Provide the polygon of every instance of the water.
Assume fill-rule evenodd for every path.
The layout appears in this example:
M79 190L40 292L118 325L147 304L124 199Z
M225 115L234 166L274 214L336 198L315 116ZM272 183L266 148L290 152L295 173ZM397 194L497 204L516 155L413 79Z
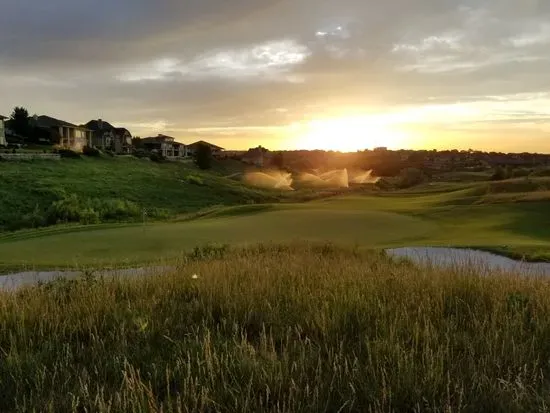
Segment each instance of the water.
M550 263L529 263L517 261L501 256L487 252L468 249L421 247L409 247L385 250L390 256L409 259L421 265L431 265L443 268L448 268L470 266L475 266L476 271L480 273L487 273L491 271L502 271L524 275L541 276L550 276ZM84 271L29 271L0 276L0 290L14 290L21 287L32 285L42 282L49 282L61 278L72 279L84 276ZM124 269L95 271L94 275L106 277L153 276L167 273L175 270L175 267L148 267Z
M66 279L74 279L85 275L84 271L28 271L0 276L0 290L13 290L21 287L33 285L43 282L44 283L54 281L61 278ZM144 268L136 268L109 270L94 271L93 274L98 276L109 277L147 276L154 275L159 275L176 269L172 267L146 267Z
M292 185L293 181L291 174L285 172L275 171L271 171L269 172L258 172L248 173L244 175L243 180L246 184L262 188L271 189L276 189L288 191L293 191Z
M322 173L318 171L314 173L303 173L297 176L296 180L304 186L312 188L347 188L352 184L359 184L376 183L379 178L373 177L371 171L349 171L346 169L334 170ZM291 174L279 171L272 171L268 172L256 172L248 173L243 176L243 180L246 184L258 187L265 188L287 190L293 190L292 185L294 180Z
M523 275L539 275L550 276L550 263L532 263L517 261L506 257L491 253L477 250L467 249L426 247L409 247L407 248L389 249L385 251L391 256L411 259L413 262L423 265L432 265L443 268L450 268L460 266L475 266L476 270L485 273L491 271L500 271L513 273L517 273Z

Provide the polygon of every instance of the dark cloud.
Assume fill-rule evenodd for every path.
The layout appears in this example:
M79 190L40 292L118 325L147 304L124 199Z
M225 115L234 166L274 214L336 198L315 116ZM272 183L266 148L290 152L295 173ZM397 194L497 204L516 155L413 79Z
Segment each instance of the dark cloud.
M6 112L14 105L26 104L32 112L47 113L82 123L95 116L139 125L145 134L147 125L165 124L174 131L201 128L243 128L249 126L279 126L348 110L385 110L410 105L441 104L525 93L548 92L547 75L550 65L550 3L543 0L417 0L322 0L121 0L69 1L4 0L0 20L0 85L3 97L0 110ZM252 128L242 135L251 136L258 131ZM530 112L523 116L547 117Z

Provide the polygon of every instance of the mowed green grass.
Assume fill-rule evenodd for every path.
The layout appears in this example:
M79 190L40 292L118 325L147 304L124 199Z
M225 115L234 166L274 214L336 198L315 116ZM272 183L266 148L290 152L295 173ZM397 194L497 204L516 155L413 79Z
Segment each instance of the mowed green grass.
M418 245L478 247L501 251L514 256L540 260L550 259L550 218L548 201L520 202L484 202L495 192L476 186L445 192L415 192L379 195L346 196L299 204L284 204L237 207L191 221L108 227L79 227L0 235L0 262L5 268L22 267L47 267L125 265L175 258L194 247L210 243L244 244L266 241L287 241L296 240L325 241L371 248ZM516 186L518 191L526 189L513 181L506 189Z
M354 412L544 412L550 404L550 284L547 280L501 274L479 275L474 267L449 270L416 267L405 261L394 261L380 253L332 247L328 245L259 245L245 250L205 250L197 257L179 261L177 271L144 278L104 279L89 276L80 280L62 281L0 294L0 412L273 412L281 413Z
M63 159L59 161L0 162L0 230L16 225L28 215L37 211L42 214L56 201L75 195L82 200L120 200L129 201L146 210L161 209L168 215L174 215L193 212L214 205L235 205L253 202L265 202L277 200L277 195L253 188L248 188L235 181L223 178L221 173L202 172L196 169L191 161L185 163L177 162L155 163L145 159L117 157L90 158L84 157L80 159ZM188 177L198 178L203 185L194 184ZM216 170L222 168L216 164Z

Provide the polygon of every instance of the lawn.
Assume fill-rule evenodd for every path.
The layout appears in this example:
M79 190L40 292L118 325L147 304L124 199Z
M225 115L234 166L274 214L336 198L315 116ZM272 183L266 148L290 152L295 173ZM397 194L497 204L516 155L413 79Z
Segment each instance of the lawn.
M441 270L420 268L403 261L393 261L379 253L322 244L259 245L245 250L209 249L179 262L177 271L154 277L112 280L89 277L75 281L62 281L1 294L0 317L0 412L19 412L267 412L535 412L546 411L550 401L550 345L550 284L545 280L498 274L479 277L474 269ZM394 224L417 230L416 224L396 218ZM109 243L106 248L120 248L121 244ZM371 215L373 221L386 217Z
M95 208L99 211L107 206L110 211L98 217L99 221L142 220L142 211L147 211L149 215L168 216L193 212L214 205L231 205L271 201L277 200L277 194L269 194L264 191L246 187L235 181L223 178L221 174L198 171L191 163L159 163L133 158L109 157L65 159L58 162L46 161L0 162L0 229L16 229L51 223L51 219L66 219L78 222L80 210ZM68 199L77 211L67 213L66 208L52 218L52 205Z
M129 265L176 258L196 246L211 243L236 245L266 241L282 242L295 240L326 241L369 248L421 245L428 246L466 246L495 250L520 258L550 260L550 218L547 201L491 203L486 201L486 187L466 187L443 192L410 192L390 194L342 196L305 203L259 205L217 210L198 219L141 225L53 228L37 231L0 235L0 263L5 268L40 268L86 266ZM510 186L520 190L526 189L512 182Z

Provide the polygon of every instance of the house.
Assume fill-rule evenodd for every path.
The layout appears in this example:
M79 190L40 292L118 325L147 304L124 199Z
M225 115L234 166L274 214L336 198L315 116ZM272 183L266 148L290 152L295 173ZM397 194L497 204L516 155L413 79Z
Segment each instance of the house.
M243 163L254 165L260 167L265 166L271 159L271 155L269 151L261 146L250 149L241 159Z
M128 129L118 127L120 128L114 128L114 153L124 153L128 154L131 153L132 147L132 136Z
M50 141L56 143L59 148L70 149L77 152L82 152L84 146L91 146L92 137L93 131L92 131L85 127L75 125L65 121L43 115L41 116L36 116L31 120L31 124L35 127L42 130L45 135L48 135Z
M140 143L142 147L148 151L157 153L167 158L181 158L187 156L187 147L183 144L175 141L175 138L160 134L158 136L141 139Z
M215 157L219 156L224 150L224 148L218 146L202 140L187 146L187 152L189 156L194 156L196 153L199 146L204 145L209 146L211 149L212 155Z
M5 126L4 122L7 118L1 115L0 116L0 146L6 146L7 144L7 142L5 136Z
M125 128L118 128L107 122L100 119L96 120L93 120L84 125L88 129L93 130L91 146L103 150L108 150L118 154L127 154L131 152L132 146L132 134Z

